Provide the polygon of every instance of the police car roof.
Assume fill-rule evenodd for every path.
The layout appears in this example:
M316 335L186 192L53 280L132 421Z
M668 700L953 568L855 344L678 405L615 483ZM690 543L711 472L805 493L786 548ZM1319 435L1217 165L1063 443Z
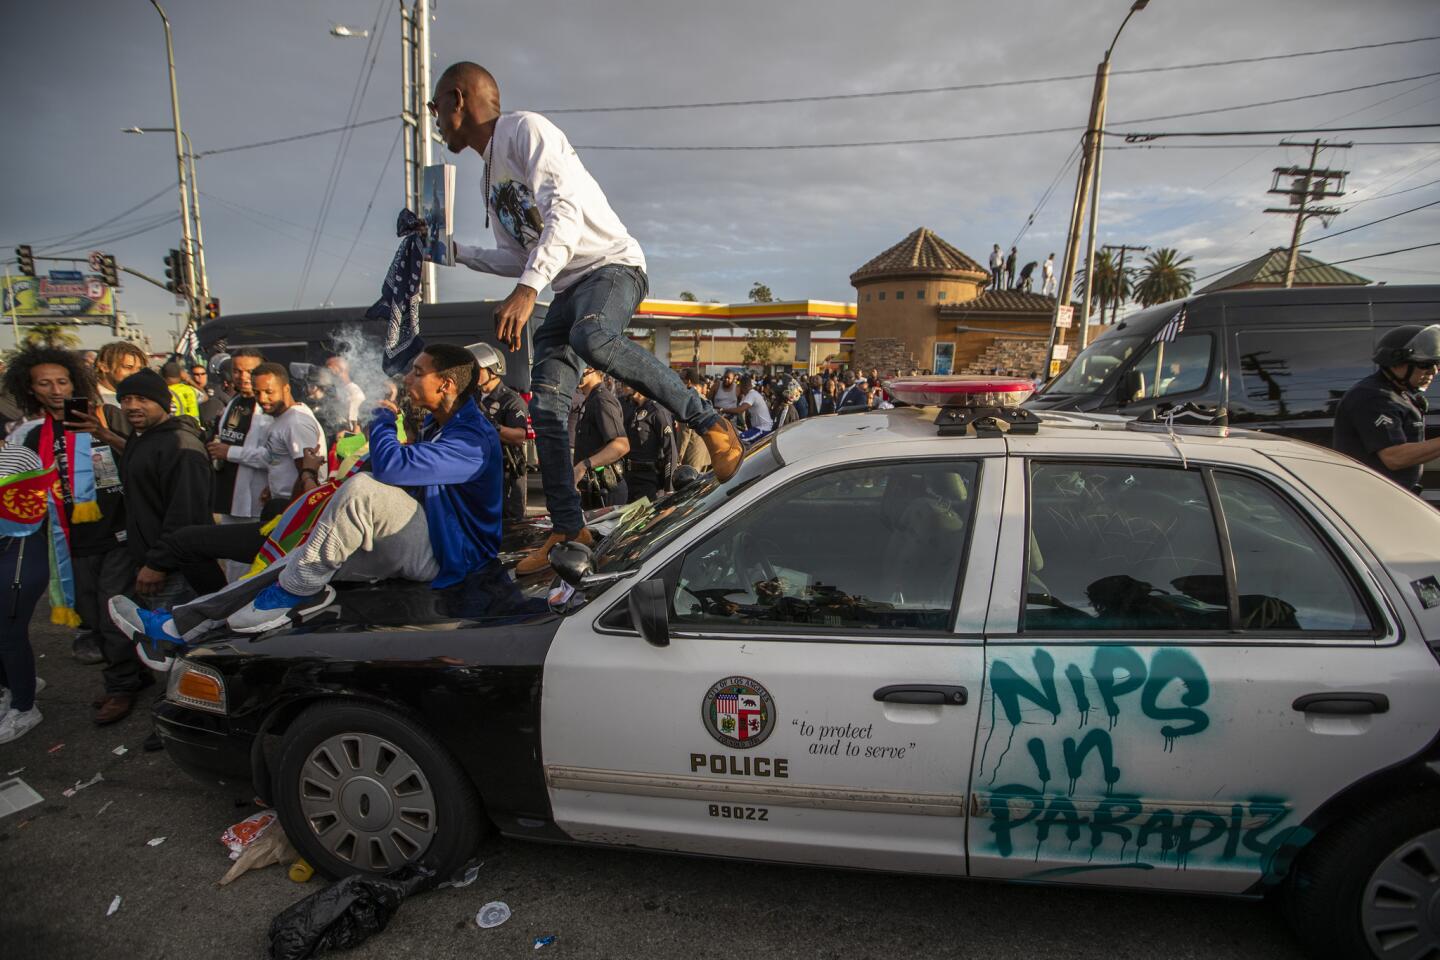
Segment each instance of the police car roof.
M1088 446L1099 454L1096 441L1103 438L1106 455L1112 455L1117 445L1138 455L1175 454L1176 440L1195 455L1206 449L1257 449L1264 454L1281 453L1291 456L1345 463L1353 462L1327 448L1268 433L1235 428L1200 427L1176 425L1173 430L1162 423L1144 423L1113 415L1032 411L1041 420L1035 438L1073 439L1076 452L1084 452ZM974 436L939 437L935 423L936 407L898 407L894 409L802 419L787 425L777 432L775 442L779 456L788 464L844 450L864 450L865 457L882 455L878 447L914 443L939 440L958 453L975 441Z

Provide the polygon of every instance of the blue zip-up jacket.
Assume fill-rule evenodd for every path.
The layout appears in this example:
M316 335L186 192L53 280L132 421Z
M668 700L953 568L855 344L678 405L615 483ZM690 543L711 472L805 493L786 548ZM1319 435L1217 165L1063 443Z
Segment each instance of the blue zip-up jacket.
M431 418L426 418L421 442L403 445L397 439L394 413L384 409L376 410L369 437L371 472L377 481L408 488L423 504L431 543L440 571L431 586L438 589L458 583L469 574L480 570L497 557L502 534L503 460L498 433L471 398L439 429Z

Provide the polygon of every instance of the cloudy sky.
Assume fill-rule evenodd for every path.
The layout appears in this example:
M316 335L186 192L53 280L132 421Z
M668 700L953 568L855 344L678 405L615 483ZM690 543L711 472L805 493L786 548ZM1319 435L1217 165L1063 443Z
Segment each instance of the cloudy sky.
M474 58L499 77L505 108L544 110L566 131L649 257L652 293L738 301L759 280L784 298L851 299L850 271L922 224L978 259L1017 237L1076 143L1078 132L942 143L777 151L612 151L596 147L828 144L944 137L1084 126L1090 79L867 99L658 111L562 112L587 108L850 94L1091 73L1128 7L1127 0L1013 0L1007 4L920 0L883 4L853 0L611 0L481 3L439 0L433 36L436 66ZM166 134L124 135L123 127L170 124L162 25L145 0L50 0L10 6L1 75L13 120L0 163L0 251L26 241L40 253L104 248L140 271L161 276L164 251L176 245L173 143ZM227 313L373 302L394 246L393 219L403 196L395 119L353 131L309 274L303 269L342 138L331 135L202 159L199 178L211 286ZM401 97L397 0L170 0L184 126L201 152L338 127L367 75L356 117L363 121L397 114ZM1114 76L1108 124L1365 86L1369 88L1262 107L1130 125L1130 129L1181 131L1440 123L1440 40L1243 65ZM1160 142L1223 144L1223 149L1113 149L1104 158L1100 241L1177 246L1204 275L1288 242L1291 220L1263 214L1273 166L1305 160L1305 151L1277 146L1280 136ZM1155 0L1128 25L1113 57L1116 71L1440 36L1440 5L1430 0ZM1329 229L1311 221L1314 256L1334 261L1440 240L1440 204L1326 241L1318 237L1440 200L1440 128L1336 134L1361 143L1324 161L1351 170L1345 211ZM1071 167L1019 241L1021 261L1060 251L1075 179ZM1350 264L1361 275L1392 283L1440 283L1440 247ZM120 302L163 346L176 306L165 292L128 277ZM478 156L459 156L458 236L485 243ZM503 296L511 283L458 268L441 271L442 300ZM370 71L366 40L332 38L332 23L368 29L383 30ZM77 236L154 195L156 199L94 232Z

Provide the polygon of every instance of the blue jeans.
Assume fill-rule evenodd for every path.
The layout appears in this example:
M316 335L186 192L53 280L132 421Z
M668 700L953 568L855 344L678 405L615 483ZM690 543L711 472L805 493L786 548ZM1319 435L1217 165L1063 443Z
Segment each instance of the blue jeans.
M649 286L644 272L636 267L613 264L601 267L555 297L533 338L532 397L530 406L544 490L555 531L574 536L584 527L584 518L573 475L573 460L568 431L569 406L583 370L588 366L600 370L662 404L679 420L702 432L719 419L709 402L687 387L666 363L626 337L624 331Z

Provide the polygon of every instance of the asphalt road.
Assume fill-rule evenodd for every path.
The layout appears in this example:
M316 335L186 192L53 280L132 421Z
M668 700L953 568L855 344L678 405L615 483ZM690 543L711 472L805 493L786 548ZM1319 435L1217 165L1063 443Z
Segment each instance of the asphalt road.
M989 960L1196 958L1213 960L1299 960L1302 956L1277 911L1266 904L1185 897L1035 887L722 862L491 839L477 881L467 889L435 891L404 903L388 929L345 956L354 958L552 956L627 958L818 958L983 957ZM223 889L215 883L231 864L218 838L224 828L255 810L243 784L227 795L208 790L178 771L163 754L140 751L150 727L145 709L106 729L92 726L90 701L99 692L99 670L70 660L68 634L46 624L31 633L48 687L40 697L45 722L19 741L0 747L0 780L12 771L44 797L44 803L0 820L0 957L10 960L71 958L212 960L265 957L269 922L281 909L321 887L321 879L295 885L279 865L250 873ZM505 900L514 916L500 927L482 931L473 920L481 904ZM65 798L61 792L100 773L104 779ZM557 939L537 953L533 940L547 935ZM105 913L117 894L123 902L112 917Z

